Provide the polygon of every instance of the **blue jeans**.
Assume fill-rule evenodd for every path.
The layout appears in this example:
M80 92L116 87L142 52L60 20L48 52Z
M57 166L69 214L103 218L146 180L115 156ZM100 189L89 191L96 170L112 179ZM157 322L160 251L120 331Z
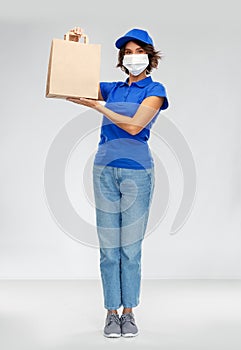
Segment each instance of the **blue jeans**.
M139 303L141 275L141 251L143 239L145 234L154 187L154 168L146 169L129 169L106 166L100 166L94 165L93 170L93 180L95 200L97 232L100 245L100 267L104 299L104 307L107 309L117 309L122 306L126 308L136 307Z

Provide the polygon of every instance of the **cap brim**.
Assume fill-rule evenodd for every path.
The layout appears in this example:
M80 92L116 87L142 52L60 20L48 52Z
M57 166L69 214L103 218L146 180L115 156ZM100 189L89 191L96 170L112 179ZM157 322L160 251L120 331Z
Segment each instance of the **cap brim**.
M115 46L119 49L122 47L128 42L133 40L137 40L142 42L145 43L145 42L141 40L136 38L137 37L129 36L125 36L120 38L115 42Z

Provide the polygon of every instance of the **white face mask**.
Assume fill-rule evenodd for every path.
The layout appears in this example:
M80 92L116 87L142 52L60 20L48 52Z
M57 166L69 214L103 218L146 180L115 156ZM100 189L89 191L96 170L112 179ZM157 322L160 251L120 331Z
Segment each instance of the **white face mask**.
M149 64L149 61L148 54L127 54L129 55L124 55L123 62L123 66L125 66L132 75L137 76L143 72Z

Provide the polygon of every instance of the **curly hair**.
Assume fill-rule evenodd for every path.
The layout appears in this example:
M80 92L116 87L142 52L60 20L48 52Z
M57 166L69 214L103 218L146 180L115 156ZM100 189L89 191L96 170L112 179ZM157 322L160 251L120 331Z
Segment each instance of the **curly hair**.
M146 74L150 74L153 69L158 67L159 60L162 58L162 53L159 51L155 50L155 49L152 45L148 44L146 44L138 40L131 40L140 46L148 55L149 60L149 64L146 69ZM118 57L118 62L116 66L116 67L120 67L125 73L129 75L129 72L127 68L123 66L123 60L125 53L125 45L119 50Z

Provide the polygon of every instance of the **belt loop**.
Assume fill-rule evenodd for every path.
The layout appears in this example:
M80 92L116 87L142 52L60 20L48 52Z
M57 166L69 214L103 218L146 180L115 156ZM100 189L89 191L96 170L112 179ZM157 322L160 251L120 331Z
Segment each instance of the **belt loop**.
M114 167L113 166L113 171L116 182L118 179L118 171L117 173L118 168Z

